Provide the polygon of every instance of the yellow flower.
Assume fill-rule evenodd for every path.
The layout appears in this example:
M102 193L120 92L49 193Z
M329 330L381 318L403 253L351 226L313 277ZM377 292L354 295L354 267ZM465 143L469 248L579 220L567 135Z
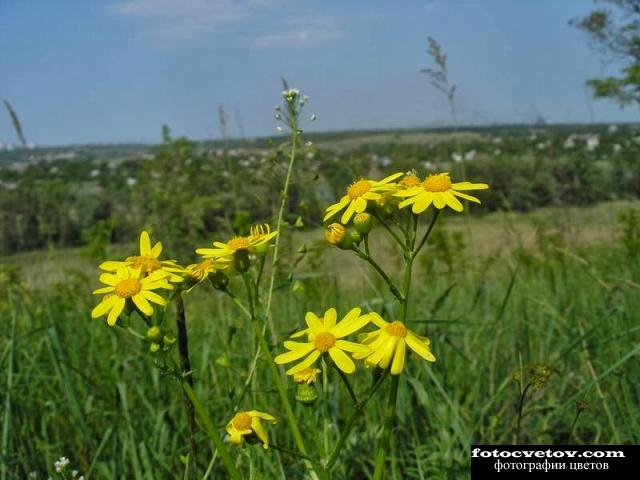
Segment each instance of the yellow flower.
M401 186L405 188L410 188L418 186L421 182L421 180L414 171L411 171L406 173L403 177L398 183Z
M483 183L459 182L453 184L448 173L434 174L428 175L424 181L417 185L394 193L395 197L409 197L399 203L399 209L413 204L412 209L413 213L418 214L426 210L432 203L438 209L442 209L447 206L460 213L463 209L463 204L455 197L459 197L475 203L480 203L479 199L461 192L468 190L482 190L490 188L487 184Z
M299 383L304 383L311 384L316 382L318 373L321 373L321 370L316 368L307 368L305 369L293 374L293 378L294 382Z
M94 290L93 294L106 294L101 301L91 312L92 318L98 318L108 313L107 322L110 326L114 326L125 305L127 299L131 299L132 303L145 315L150 317L153 313L153 308L149 301L163 306L167 304L165 299L153 291L157 289L170 289L174 288L166 281L167 273L159 269L143 278L141 270L125 267L120 267L115 274L106 273L100 274L100 281L108 286Z
M198 263L189 265L185 268L185 272L188 278L199 283L206 279L209 275L225 269L229 267L229 263L224 259L206 258Z
M114 272L123 267L128 267L140 270L142 275L152 273L158 271L164 271L171 282L180 282L184 279L177 273L182 273L183 269L178 265L175 260L158 260L163 248L161 242L157 242L152 248L149 233L143 230L140 236L140 255L127 257L124 261L105 261L98 267L104 271Z
M305 359L287 371L288 376L298 373L312 366L315 361L323 354L327 353L339 369L346 373L353 373L355 369L355 364L345 352L360 352L364 353L368 351L367 347L357 343L347 341L341 339L360 329L370 321L368 314L360 315L361 309L356 307L349 311L341 321L336 324L337 312L333 307L325 312L322 322L313 312L307 312L305 318L308 328L291 337L296 338L307 334L308 342L297 342L289 340L284 342L284 346L290 351L277 356L274 360L276 364L283 364L299 360L306 355Z
M267 433L261 421L264 420L276 423L276 419L272 415L254 410L250 411L244 411L236 413L226 427L229 437L229 442L237 444L242 444L244 440L244 436L255 434L262 443L264 448L268 450L269 442Z
M327 220L346 208L341 217L340 222L347 225L354 213L361 213L366 210L368 200L377 201L382 197L381 193L397 188L396 184L391 183L404 174L396 173L379 181L375 181L366 179L361 179L351 184L347 189L346 194L341 198L339 202L332 205L327 208L323 221Z
M267 245L279 233L276 231L271 232L268 225L256 226L252 227L249 236L236 236L232 238L225 243L213 241L213 248L200 248L195 251L205 258L218 258L231 257L237 252L243 250L253 253Z
M403 372L407 346L417 354L429 362L435 362L436 358L430 350L430 340L426 337L422 337L411 331L401 321L386 322L376 312L370 313L371 321L380 329L366 335L362 342L369 347L370 352L353 354L355 359L364 359L367 365L376 365L385 370L391 363L391 375L397 375Z

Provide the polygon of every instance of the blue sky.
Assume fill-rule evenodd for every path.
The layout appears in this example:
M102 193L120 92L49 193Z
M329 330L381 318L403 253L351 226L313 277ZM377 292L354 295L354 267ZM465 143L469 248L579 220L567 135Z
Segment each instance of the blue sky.
M448 117L446 102L418 70L427 65L426 37L434 36L448 52L451 81L458 85L457 109L460 123L476 124L532 121L538 113L553 122L637 121L637 107L620 111L614 103L588 100L584 79L616 71L590 50L585 35L569 26L567 21L595 7L590 0L429 0L417 1L311 0L84 0L0 0L0 98L8 98L19 114L28 140L41 145L107 142L158 142L162 123L170 125L175 134L197 139L218 137L217 105L223 104L229 116L229 135L260 136L275 134L274 107L280 100L280 76L310 96L309 111L319 117L308 129L317 131L356 128L410 127L443 124ZM0 112L0 143L17 141L4 110Z

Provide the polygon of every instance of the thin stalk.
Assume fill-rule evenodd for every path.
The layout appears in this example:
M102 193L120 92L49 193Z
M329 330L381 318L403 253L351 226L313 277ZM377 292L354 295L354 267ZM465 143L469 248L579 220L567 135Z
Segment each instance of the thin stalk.
M384 279L393 295L401 302L403 301L403 295L391 279L375 260L364 252L354 245L352 248L355 253L361 258L371 265L380 275Z
M273 444L269 444L269 448L297 457L312 463L317 466L321 466L318 461L306 455Z
M292 132L291 137L291 148L287 172L281 195L281 202L275 229L279 232L275 239L274 248L272 259L269 286L267 295L266 312L267 321L273 342L275 342L275 331L271 314L271 307L275 283L275 279L277 271L277 263L279 259L279 250L284 213L288 197L288 191L291 180L296 154L299 132L297 125L297 116L292 114L290 119Z
M516 430L516 439L515 444L518 445L520 444L521 426L521 418L522 420L524 402L528 391L532 384L528 383L525 387L520 396L518 408L518 412Z
M227 470L230 479L235 480L242 480L243 478L239 471L237 469L234 462L229 453L224 443L218 434L211 420L203 406L198 399L192 387L186 380L182 380L181 383L183 389L189 398L194 407L197 414L204 426L207 433L217 450L224 465Z
M392 237L403 249L404 247L404 243L401 239L385 221L376 213L375 212L374 216L378 221Z
M389 448L396 406L397 396L399 381L399 375L393 375L389 393L388 401L385 410L385 416L383 436L380 441L380 445L377 451L375 467L373 478L375 480L380 480L383 474L387 451Z
M567 439L567 445L570 445L578 420L580 415L583 410L578 408L576 411L576 414L570 428Z
M347 377L344 372L341 371L334 363L334 368L338 373L344 384L355 406L356 405L358 404L358 400L356 395Z
M249 304L249 309L251 316L251 323L255 334L258 339L259 345L264 352L267 358L267 362L272 378L276 385L289 425L292 434L298 450L304 455L308 454L297 421L290 403L287 394L281 375L274 361L263 331L258 322L253 301L251 283L247 272L243 272L242 275L246 290Z
M420 242L414 252L414 256L417 255L424 245L429 237L438 217L441 210L435 209L431 222L428 228Z
M189 355L188 338L184 305L182 294L178 293L175 298L177 314L176 319L177 328L178 346L182 375L193 389L194 383L191 364ZM197 463L197 447L195 439L196 424L194 407L186 393L183 392L184 405L189 429L189 440L190 458L195 466Z
M367 404L382 384L389 374L389 370L386 369L369 391L364 399L356 407L350 418L348 420L329 458L326 462L325 470L330 470L335 463L344 444L348 436L351 431L356 420L361 417L361 413Z

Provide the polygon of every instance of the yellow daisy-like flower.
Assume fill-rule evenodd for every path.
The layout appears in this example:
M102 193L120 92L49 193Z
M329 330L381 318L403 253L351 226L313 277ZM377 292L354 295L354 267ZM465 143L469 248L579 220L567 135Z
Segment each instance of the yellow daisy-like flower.
M401 187L410 188L418 186L421 182L421 180L415 172L416 171L411 171L406 173L403 177L398 183Z
M198 263L188 265L185 269L186 276L191 280L197 283L201 282L206 279L209 275L225 269L229 267L229 263L223 258L219 259L211 258L206 258Z
M316 368L307 368L305 369L293 374L293 378L294 382L298 383L302 383L311 384L316 382L318 373L321 373L321 370Z
M426 210L432 203L438 209L442 209L447 206L460 213L463 209L463 204L455 197L459 197L475 203L481 203L479 199L461 192L469 190L482 190L490 188L487 184L483 183L459 182L453 184L448 173L440 173L427 176L425 180L415 186L404 189L393 194L397 197L409 197L399 203L399 209L411 205L413 213L418 214Z
M263 445L263 448L268 449L269 441L267 433L262 423L262 419L276 424L276 419L272 415L254 410L236 413L226 427L229 437L229 442L242 445L245 436L255 434Z
M233 256L237 251L244 250L253 253L267 245L279 233L276 231L271 231L268 225L263 226L256 226L252 227L249 236L236 236L232 238L225 243L219 242L213 242L213 248L200 248L195 251L205 258L220 258Z
M326 311L322 320L311 312L307 312L305 318L308 328L292 336L293 339L307 334L309 342L284 341L284 347L291 351L279 355L274 359L275 363L280 364L289 363L300 359L306 355L305 359L287 371L288 376L298 373L312 366L315 361L323 354L328 353L332 360L340 370L346 373L353 373L355 369L355 364L345 352L368 352L368 347L342 339L365 326L370 321L369 314L361 315L361 308L354 308L347 313L341 321L336 324L337 312L333 307Z
M106 294L101 301L91 312L92 318L98 318L108 313L107 322L110 326L114 326L126 303L129 298L144 315L149 316L153 315L153 308L149 302L155 303L162 306L166 305L166 299L152 291L158 289L173 289L172 285L167 282L167 273L162 270L158 270L148 275L143 277L141 270L124 267L120 267L115 274L106 273L100 274L100 281L108 286L94 290L93 294Z
M391 363L391 375L398 375L403 372L407 346L417 354L429 362L435 362L436 358L430 350L430 340L426 337L420 336L408 329L405 324L399 321L387 322L375 312L369 314L373 323L380 329L365 336L363 343L369 347L370 352L353 354L355 359L364 359L367 366L376 365L385 370Z
M369 200L376 201L382 197L382 193L395 189L398 186L392 182L404 174L396 173L379 181L375 181L366 179L361 179L351 184L347 189L346 194L341 198L339 202L327 207L323 222L334 216L340 211L345 210L340 219L341 224L347 224L351 218L355 213L361 213L365 211Z
M105 261L98 267L103 270L111 272L115 272L122 267L128 267L140 270L143 275L152 273L158 271L164 271L171 282L180 282L184 279L178 274L183 272L183 269L177 264L175 260L160 260L159 257L162 252L162 242L157 242L152 248L150 237L147 231L141 231L139 246L140 250L140 255L127 257L124 261Z

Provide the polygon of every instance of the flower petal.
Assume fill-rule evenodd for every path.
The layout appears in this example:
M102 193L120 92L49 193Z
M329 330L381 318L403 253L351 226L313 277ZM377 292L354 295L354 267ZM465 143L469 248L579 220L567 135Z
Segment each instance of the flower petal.
M402 338L398 340L398 341L393 360L391 367L391 374L396 375L400 374L404 370L406 345L405 340Z
M329 354L332 359L338 368L345 373L349 374L355 372L355 365L352 359L340 349L335 346L329 349Z
M112 308L114 304L118 297L114 295L110 296L105 296L94 308L91 313L91 317L95 319L103 315Z
M147 316L153 315L153 308L147 300L143 295L139 293L132 296L133 303L137 306L140 311Z
M291 362L299 359L305 356L315 348L313 343L287 342L289 346L294 346L291 344L296 344L295 349L292 349L288 352L283 353L279 355L274 358L274 362L277 364L282 364Z
M298 364L286 371L286 375L292 375L301 371L311 366L319 357L321 353L319 350L313 350L307 357L307 358Z
M428 346L425 342L420 341L412 332L408 332L405 338L407 345L417 354L426 360L430 362L435 362L436 360L435 356L433 355Z
M147 231L143 230L141 233L140 238L140 255L143 256L150 256L151 252L151 248L150 237Z
M107 322L109 326L113 326L116 324L117 320L125 306L125 299L120 297L114 296L115 298L112 308L107 318Z
M463 210L463 206L461 202L450 192L452 191L448 191L443 193L443 196L448 206L452 208L454 210L458 212L462 212Z
M315 335L320 331L324 330L323 324L317 316L312 312L307 312L305 316L305 320L312 334Z
M473 183L467 181L451 184L451 188L455 190L484 190L489 188L489 185L485 183Z

